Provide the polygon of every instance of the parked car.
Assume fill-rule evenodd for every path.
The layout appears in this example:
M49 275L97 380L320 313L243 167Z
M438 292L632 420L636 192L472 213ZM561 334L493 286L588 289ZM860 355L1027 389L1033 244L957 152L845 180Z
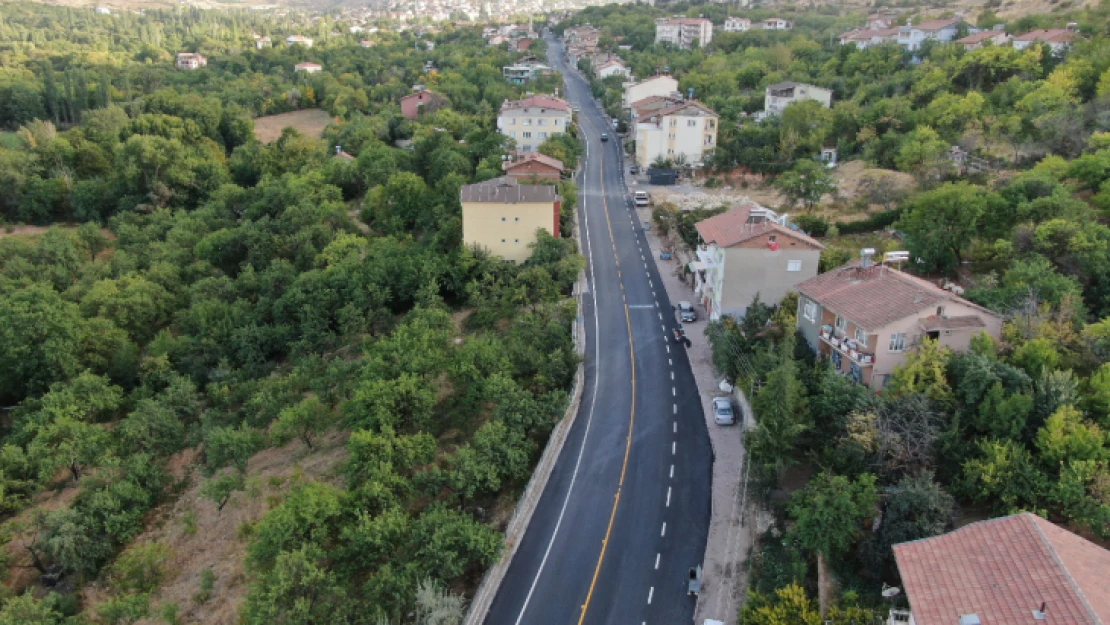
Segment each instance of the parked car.
M677 309L681 323L697 321L697 314L691 303L687 301L682 301L677 304Z
M702 567L700 566L690 568L688 575L688 596L695 596L699 595L702 585Z
M718 397L713 399L714 422L718 425L733 425L735 422L735 413L734 413L731 400L727 397Z
M604 142L608 141L609 137L608 134L603 133L600 138L601 141Z
M635 175L638 173L638 169L637 165L632 165L630 168L630 174Z
M650 199L648 193L644 191L636 191L634 194L634 201L636 206L640 207L649 205Z

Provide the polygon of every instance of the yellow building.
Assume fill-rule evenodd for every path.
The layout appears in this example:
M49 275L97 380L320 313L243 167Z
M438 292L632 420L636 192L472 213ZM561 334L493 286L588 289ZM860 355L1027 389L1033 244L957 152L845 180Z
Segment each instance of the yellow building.
M524 185L509 177L501 177L480 183L464 186L459 193L462 206L463 243L483 248L509 262L521 263L527 260L532 252L530 245L535 242L537 229L543 229L558 238L561 201L554 186L548 185Z

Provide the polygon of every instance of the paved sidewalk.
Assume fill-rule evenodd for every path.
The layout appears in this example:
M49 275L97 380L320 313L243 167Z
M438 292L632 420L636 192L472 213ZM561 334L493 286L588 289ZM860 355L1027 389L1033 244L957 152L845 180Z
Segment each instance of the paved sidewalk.
M680 268L678 260L659 260L660 241L653 232L646 228L650 248L672 304L685 300L694 302L699 314L698 322L683 324L691 343L688 354L701 398L714 454L711 519L703 569L703 585L695 614L695 623L699 625L706 619L717 619L729 624L734 623L746 589L746 569L744 565L751 547L750 529L741 526L742 470L745 452L742 440L742 426L718 426L713 421L712 398L726 394L718 389L721 378L713 366L710 346L704 332L707 321L705 311L695 303L698 299L689 285L683 283L676 273ZM651 223L651 207L641 207L636 210L642 223ZM639 188L626 173L626 182L631 192ZM746 417L748 410L746 404L740 414ZM741 397L742 404L748 403Z

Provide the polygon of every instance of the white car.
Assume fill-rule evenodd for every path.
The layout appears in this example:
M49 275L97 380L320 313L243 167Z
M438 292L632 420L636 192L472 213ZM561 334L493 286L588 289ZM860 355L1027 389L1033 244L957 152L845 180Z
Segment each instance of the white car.
M634 195L634 201L636 206L641 207L649 205L650 199L648 193L644 191L636 191Z
M734 413L731 400L727 397L718 397L713 399L714 422L718 425L733 425L735 422L735 413Z

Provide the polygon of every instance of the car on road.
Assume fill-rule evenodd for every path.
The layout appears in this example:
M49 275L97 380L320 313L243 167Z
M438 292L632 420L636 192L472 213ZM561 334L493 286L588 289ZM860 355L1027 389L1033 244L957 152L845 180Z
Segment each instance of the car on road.
M727 397L718 397L713 399L714 422L718 425L733 425L735 422L735 415L731 400Z
M635 205L639 207L648 206L650 202L650 199L648 193L644 191L636 191L634 194L634 199Z
M630 168L630 174L635 175L638 173L638 169L637 165L632 165Z
M677 306L677 310L679 315L680 321L684 323L689 322L693 322L697 320L697 314L691 303L688 301L680 301Z
M581 112L580 111L580 107L578 106L572 106L572 112L577 113Z
M700 566L690 568L688 575L688 595L693 596L697 596L700 592L702 585L702 567Z
M601 134L600 139L603 143L604 142L608 141L609 137L608 134L602 133L604 134Z

